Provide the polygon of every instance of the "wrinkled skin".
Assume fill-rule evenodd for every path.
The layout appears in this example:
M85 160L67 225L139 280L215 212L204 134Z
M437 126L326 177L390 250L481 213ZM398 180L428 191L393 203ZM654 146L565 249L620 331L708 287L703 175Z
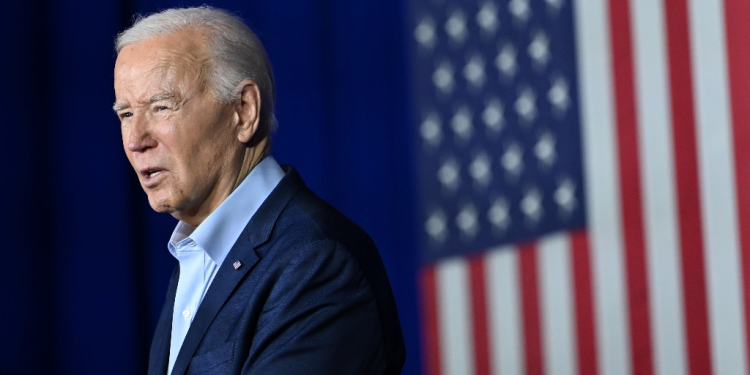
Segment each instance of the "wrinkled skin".
M212 89L204 81L206 68L209 58L199 30L185 29L126 46L119 53L115 67L115 84L116 102L114 108L120 118L123 144L127 157L137 174L151 206L155 211L170 213L176 218L194 226L200 224L233 190L259 160L256 148L246 146L257 129L261 98L256 84L245 80L235 103L221 104L215 101Z

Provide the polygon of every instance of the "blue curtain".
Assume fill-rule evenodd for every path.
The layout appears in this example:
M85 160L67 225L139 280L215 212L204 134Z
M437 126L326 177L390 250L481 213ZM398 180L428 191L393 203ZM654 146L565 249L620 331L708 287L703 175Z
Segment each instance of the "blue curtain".
M191 1L28 0L7 2L0 16L0 48L4 84L0 92L3 176L0 252L0 374L145 374L149 344L175 262L165 246L176 220L152 212L123 151L118 121L112 111L113 93L114 36L132 22L132 13L149 13L171 7L203 4ZM405 374L420 373L419 333L416 283L417 253L414 177L407 52L409 33L405 26L406 5L399 0L355 1L268 0L264 1L215 1L209 4L236 12L258 33L268 51L276 75L278 131L274 134L272 153L281 164L294 164L310 187L368 231L381 250L397 299L408 352Z

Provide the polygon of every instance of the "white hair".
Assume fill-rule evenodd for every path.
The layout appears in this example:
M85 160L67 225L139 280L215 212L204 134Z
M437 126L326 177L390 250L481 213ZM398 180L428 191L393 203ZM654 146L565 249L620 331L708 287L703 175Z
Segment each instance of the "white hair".
M225 11L207 6L192 8L182 8L170 9L146 16L138 15L133 25L116 37L116 50L118 54L125 46L145 41L154 37L184 29L193 28L203 34L209 55L206 82L213 91L217 102L227 104L235 101L239 94L239 85L243 80L250 79L258 85L261 95L261 121L271 130L277 125L273 112L275 96L275 90L272 70L264 48L255 34L236 16Z

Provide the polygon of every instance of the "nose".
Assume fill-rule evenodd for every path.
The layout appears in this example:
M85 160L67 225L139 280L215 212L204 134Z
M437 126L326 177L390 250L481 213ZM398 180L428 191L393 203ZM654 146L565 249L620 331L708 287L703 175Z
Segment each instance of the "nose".
M132 152L145 152L147 149L155 147L157 143L151 134L150 125L147 119L142 116L136 115L134 114L128 124L123 129L123 140L125 141L127 149Z

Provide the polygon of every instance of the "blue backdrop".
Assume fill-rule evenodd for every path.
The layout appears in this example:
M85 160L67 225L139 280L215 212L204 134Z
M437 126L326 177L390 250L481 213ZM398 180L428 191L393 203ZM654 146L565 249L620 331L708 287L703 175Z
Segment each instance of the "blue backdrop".
M133 13L149 13L170 7L203 4L190 1L29 0L8 2L0 16L3 86L0 94L2 143L0 158L3 162L0 271L0 374L145 374L148 347L175 260L167 253L166 242L176 221L172 217L152 213L122 150L118 120L111 110L113 93L114 36L131 22ZM408 351L405 374L419 374L416 274L417 263L414 182L407 57L410 33L405 26L405 4L398 0L344 1L270 0L262 1L213 1L208 4L237 12L258 33L268 51L276 75L278 131L274 134L272 153L280 163L295 165L310 187L369 231L381 250L398 303Z

